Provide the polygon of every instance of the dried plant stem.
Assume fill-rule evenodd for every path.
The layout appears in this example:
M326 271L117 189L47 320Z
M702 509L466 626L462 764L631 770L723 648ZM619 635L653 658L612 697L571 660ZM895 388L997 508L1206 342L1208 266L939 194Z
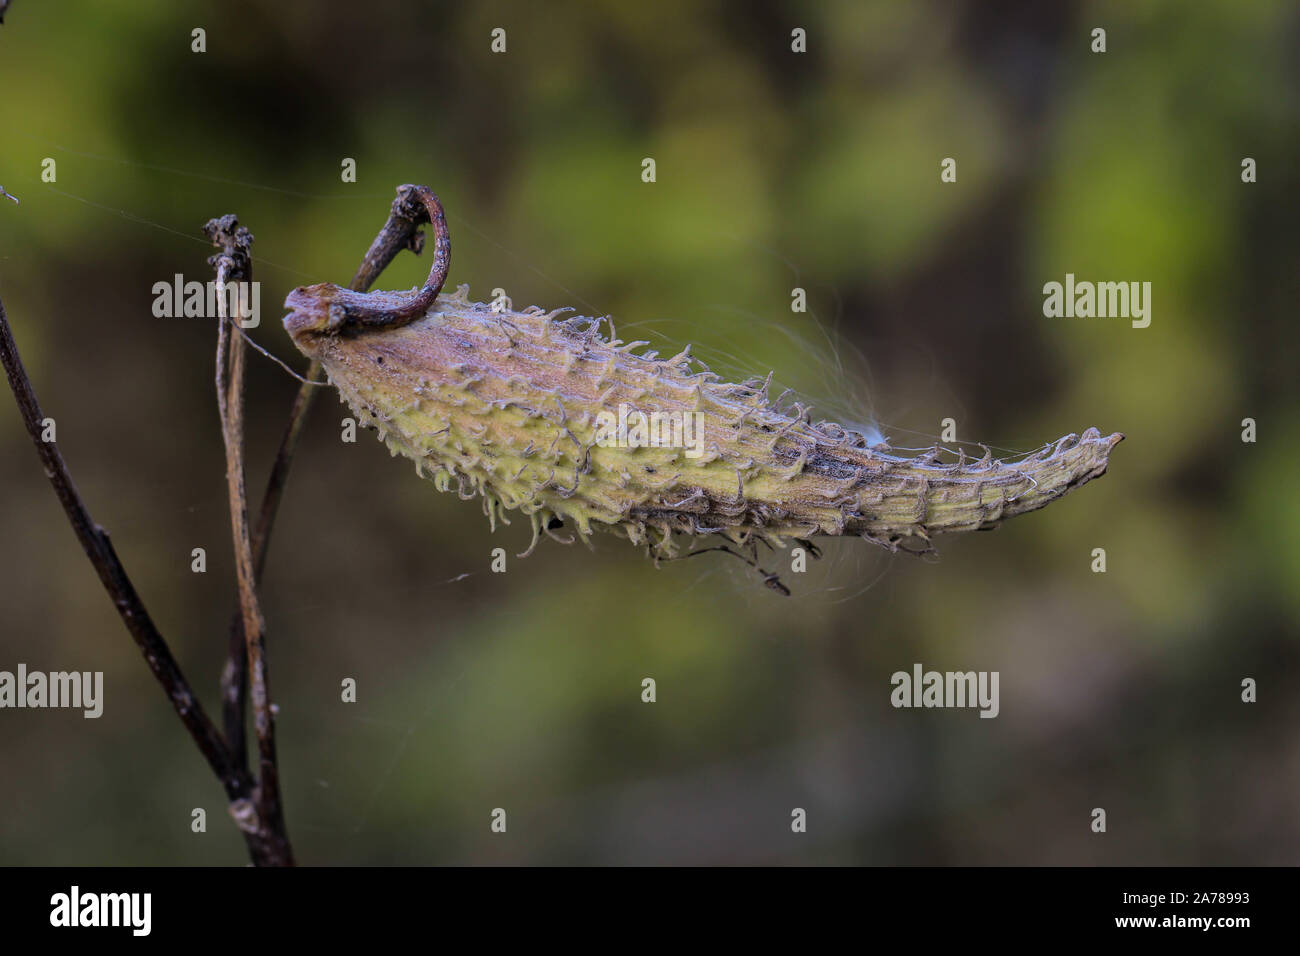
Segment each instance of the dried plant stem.
M153 622L112 545L108 533L93 520L79 494L55 442L42 439L44 417L20 358L3 305L0 301L0 358L23 420L53 488L76 535L127 628L181 720L224 789L237 820L253 793L253 782L240 766L194 694L166 643ZM244 836L253 862L270 862L273 854L265 833L243 827Z
M227 462L227 482L236 569L255 730L258 742L259 769L255 803L256 815L251 822L263 835L271 851L270 865L292 865L294 861L285 824L278 777L273 704L270 695L265 649L265 626L257 591L247 513L243 448L243 389L245 348L243 337L230 334L235 317L228 314L225 292L228 283L252 281L248 250L253 237L230 215L209 221L203 230L223 251L209 261L216 267L220 321L218 335L216 384Z
M238 795L240 787L239 775L231 764L220 736L195 697L163 638L155 626L114 550L107 531L94 522L76 488L56 443L42 439L44 417L20 358L4 308L0 301L0 357L25 425L55 492L84 550L127 627L179 716L229 793Z
M388 218L366 253L349 286L354 291L365 292L399 253L405 249L420 254L425 244L421 226L429 221L428 211L420 196L420 187L405 184L399 188ZM287 482L288 475L317 386L303 383L295 396L288 422L274 460L252 535L253 580L261 581L271 534ZM237 760L244 766L246 750L244 724L246 689L245 643L242 612L236 609L230 622L228 659L222 677L223 720L226 738ZM320 363L313 360L304 377L309 381L319 381L322 369Z
M388 219L366 253L348 288L358 292L367 292L378 277L400 252L408 249L419 256L425 244L421 226L429 221L428 211L419 197L420 186L402 185L392 205ZM317 388L313 385L302 384L295 398L288 423L274 462L263 499L253 540L256 569L259 575L264 565L269 539L301 432ZM310 381L320 380L321 364L313 359L305 376Z

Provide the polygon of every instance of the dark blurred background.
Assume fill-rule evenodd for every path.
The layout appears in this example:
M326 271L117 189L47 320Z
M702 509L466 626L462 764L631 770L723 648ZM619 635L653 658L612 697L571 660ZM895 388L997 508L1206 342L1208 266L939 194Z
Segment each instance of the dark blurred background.
M951 416L961 438L1021 451L1089 426L1127 433L1104 479L994 533L938 539L938 563L888 555L862 540L835 541L783 599L724 554L655 566L625 541L602 535L593 551L550 543L492 575L490 549L524 550L527 521L490 533L479 506L438 492L369 437L343 445L334 395L318 400L291 478L263 589L288 823L304 863L807 863L1284 864L1300 852L1300 744L1296 353L1297 9L1287 2L935 3L329 3L16 0L0 30L0 180L23 204L0 203L0 290L33 381L79 486L212 713L234 592L209 321L152 316L154 282L210 278L202 222L232 211L253 231L264 318L256 340L303 369L277 320L292 286L349 279L401 182L427 183L444 199L453 236L451 286L468 282L474 297L613 315L621 337L694 350L727 374L776 373L831 416L880 427L899 446L928 446ZM214 781L141 661L64 520L6 392L0 408L0 669L105 671L105 712L0 711L0 863L241 864L245 854ZM918 662L939 670L1000 670L1002 714L891 708L889 676ZM1069 272L1082 279L1151 281L1153 323L1043 317L1041 286ZM259 496L297 384L268 361L249 356L249 486ZM428 261L404 254L378 285L406 289L423 279ZM790 313L792 287L807 288L810 312ZM958 160L958 183L939 182L942 158ZM508 810L508 834L489 832L494 807ZM808 810L808 833L790 833L793 807ZM1259 703L1240 702L1244 677L1259 681ZM190 832L192 808L207 808L208 833ZM192 548L207 548L207 574L190 572ZM1090 832L1092 808L1108 810L1108 833ZM1106 28L1108 53L1090 53L1092 28ZM343 678L358 680L358 703L339 701ZM641 703L642 678L657 679L658 703ZM1258 183L1241 183L1242 158L1258 161ZM1257 419L1259 442L1241 442L1242 418ZM489 51L494 27L507 30L507 53ZM357 160L357 183L339 181L344 157ZM793 28L807 30L807 54L791 53ZM1108 573L1089 570L1096 547L1107 549ZM656 158L658 182L640 181L645 156ZM202 27L208 52L191 53L191 30ZM57 161L57 182L40 181L44 158Z

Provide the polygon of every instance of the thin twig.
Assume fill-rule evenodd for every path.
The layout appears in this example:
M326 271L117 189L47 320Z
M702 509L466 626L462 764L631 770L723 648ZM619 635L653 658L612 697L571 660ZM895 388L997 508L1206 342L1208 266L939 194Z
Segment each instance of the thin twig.
M386 222L370 246L349 286L354 291L365 292L403 249L421 254L425 238L421 226L429 221L428 210L419 197L419 187L410 184L399 187ZM303 427L317 387L304 382L296 394L289 419L271 470L252 537L252 549L255 580L261 581L271 534ZM246 668L242 612L237 609L232 615L229 631L229 650L221 684L225 736L233 753L242 766L246 766L245 722ZM313 360L304 376L309 382L320 380L321 365Z
M76 488L55 441L42 438L44 417L22 362L3 305L0 300L0 357L22 418L54 490L83 549L153 673L186 728L223 787L232 805L248 797L253 785L248 777L239 767L216 728L193 693L171 651L149 615L113 547L107 531L94 522ZM251 851L256 859L255 836L245 832Z
M280 793L275 738L273 706L271 702L265 650L265 625L258 598L248 525L243 456L243 418L244 338L231 335L232 322L237 318L228 313L226 291L231 284L251 282L251 265L248 252L253 236L229 215L207 222L203 232L223 251L208 261L216 267L219 321L216 379L218 402L227 461L227 481L235 559L248 667L248 682L252 690L254 723L258 740L259 770L256 798L257 822L272 850L271 864L293 865L293 856L286 829Z
M366 292L383 271L401 251L408 249L417 255L423 251L425 237L420 227L430 221L425 204L418 197L419 187L409 184L399 187L387 221L372 243L348 287L353 291ZM315 385L303 384L295 398L288 423L269 478L253 540L255 561L259 575L264 565L268 542L304 421L315 394ZM304 378L310 381L320 380L321 366L314 360Z

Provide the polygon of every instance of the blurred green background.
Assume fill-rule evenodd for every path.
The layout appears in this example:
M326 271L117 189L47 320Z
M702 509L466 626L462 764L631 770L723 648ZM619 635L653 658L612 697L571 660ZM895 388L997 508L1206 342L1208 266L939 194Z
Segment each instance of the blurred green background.
M1297 9L1286 2L937 3L323 3L16 0L0 30L0 180L23 204L0 204L0 290L34 384L81 490L212 713L234 592L209 321L152 316L154 282L209 278L202 222L232 211L253 231L264 318L255 338L302 369L278 321L282 297L296 284L348 280L404 181L433 186L450 213L453 285L469 282L474 297L613 315L621 337L694 350L727 374L776 373L830 416L880 426L898 445L928 445L951 416L961 437L1021 451L1089 426L1127 433L1104 479L995 533L938 539L938 563L890 556L861 540L835 541L783 599L724 554L655 566L626 541L600 536L593 551L550 543L492 575L490 549L524 550L526 521L490 534L479 506L436 491L376 442L340 443L340 405L322 395L307 426L270 556L264 596L289 829L303 863L784 863L1295 864L1300 850L1300 587L1296 361ZM0 410L0 668L104 670L105 714L96 722L71 711L0 711L0 863L241 864L246 857L216 784L147 671L68 529L6 392ZM889 676L918 662L940 670L999 670L1002 714L892 709ZM1041 287L1065 276L1153 283L1153 323L1043 317ZM297 384L269 361L249 356L249 486L259 495ZM404 254L378 285L406 289L422 280L428 261ZM810 312L790 313L792 287L807 288ZM939 182L942 158L957 158L958 183ZM1259 703L1239 701L1244 677L1259 681ZM1241 158L1258 160L1258 183L1241 183ZM1107 809L1109 833L1090 832L1092 808ZM793 807L808 810L808 833L790 833ZM190 572L193 547L207 548L208 573ZM495 807L508 810L508 834L488 830ZM358 680L358 703L340 703L343 678ZM208 833L190 832L194 807L207 808ZM1242 418L1258 420L1258 443L1241 442ZM641 703L642 678L656 678L658 703ZM793 28L807 30L808 53L790 52ZM507 30L507 53L489 52L494 27ZM1096 26L1108 30L1106 54L1088 49ZM339 181L344 157L357 160L357 183ZM645 156L657 159L657 183L640 181ZM205 28L207 53L190 52L193 28ZM1108 553L1107 574L1089 570L1096 547ZM57 161L57 182L40 181L43 158Z

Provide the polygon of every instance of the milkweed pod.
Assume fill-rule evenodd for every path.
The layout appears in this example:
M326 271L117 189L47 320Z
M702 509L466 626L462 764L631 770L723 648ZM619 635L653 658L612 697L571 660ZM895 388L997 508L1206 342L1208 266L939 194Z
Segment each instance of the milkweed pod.
M669 358L637 354L634 347L600 334L601 320L532 308L513 312L470 300L467 287L439 295L450 252L439 205L433 215L439 250L429 282L419 291L362 295L325 284L297 289L287 298L285 325L299 350L319 363L362 423L376 428L393 451L411 459L442 488L455 487L463 497L481 496L492 523L514 510L530 516L534 543L560 519L583 537L604 527L667 556L674 552L674 535L719 534L741 545L760 539L777 546L817 535L857 535L892 549L927 550L934 534L990 528L1009 517L1035 510L1106 472L1110 451L1124 436L1090 429L1013 460L944 460L937 448L910 458L834 422L811 423L805 407L784 409L767 397L769 378L724 383L684 350Z

